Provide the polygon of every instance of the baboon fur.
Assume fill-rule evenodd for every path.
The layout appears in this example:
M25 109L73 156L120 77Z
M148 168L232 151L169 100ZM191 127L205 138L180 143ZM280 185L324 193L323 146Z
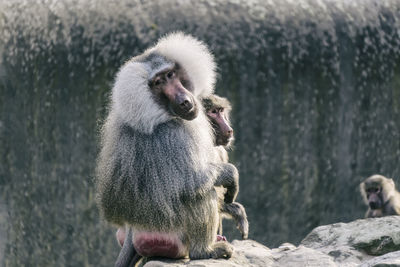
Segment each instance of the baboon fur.
M365 204L368 205L368 209L365 215L366 218L376 217L380 217L392 215L400 215L400 193L396 190L394 180L378 174L376 174L369 177L360 184L360 191ZM379 198L380 206L381 207L377 208L371 209L367 191L371 188L378 189L379 191L377 194Z
M235 222L237 227L241 233L243 239L247 239L248 237L249 226L245 209L242 204L236 202L228 203L224 203L225 194L227 193L227 189L219 186L215 187L220 200L220 214L218 234L223 235L223 218L232 218ZM215 94L213 94L201 100L204 108L207 113L214 109L223 109L227 123L230 125L230 117L229 115L232 109L232 106L227 98L221 97ZM218 145L214 144L217 153L221 161L227 163L229 159L226 147L230 147L231 142L226 146ZM239 188L239 183L240 182L236 181L237 187L234 188L234 192L230 192L231 195L234 195L233 201L235 201ZM219 134L214 128L214 135ZM217 124L216 127L220 127ZM208 119L212 120L211 118Z
M178 235L183 244L188 248L188 253L191 259L231 256L232 246L226 242L215 243L218 223L218 198L213 184L238 176L237 169L231 164L223 163L219 161L214 149L212 131L204 112L198 104L200 111L195 119L188 121L175 116L159 105L150 92L149 80L160 65L171 62L179 64L187 73L193 87L193 95L199 99L212 93L215 80L215 65L213 57L203 43L184 33L173 33L163 38L153 47L147 50L142 55L133 58L120 68L113 88L109 113L102 129L101 148L97 168L97 197L100 209L106 220L121 227L127 225L135 231L164 232Z

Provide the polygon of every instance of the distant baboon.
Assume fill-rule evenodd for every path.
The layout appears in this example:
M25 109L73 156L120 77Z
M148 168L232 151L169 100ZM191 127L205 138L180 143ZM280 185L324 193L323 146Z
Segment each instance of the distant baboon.
M231 106L229 102L226 98L220 97L214 94L203 99L202 102L208 117L212 125L214 132L214 140L218 154L223 162L228 162L228 155L225 147L229 147L233 139L233 130L230 125L229 118L229 114L231 110ZM221 196L223 200L227 196L232 199L232 203L224 203L221 200L221 212L219 228L219 234L222 235L222 217L230 217L234 219L243 239L247 239L248 235L248 225L247 216L244 208L239 202L233 202L236 198L239 188L237 182L235 187L227 188L226 193L219 187L216 188L219 195L225 194L225 197Z
M117 266L128 266L131 262L130 255L132 243L138 254L144 256L161 256L173 258L189 257L193 259L230 257L234 248L227 242L216 242L219 213L217 196L214 185L220 185L227 188L237 181L238 170L231 164L220 161L213 145L212 129L198 100L212 93L215 80L215 66L214 59L204 44L190 36L175 32L163 38L153 47L124 64L117 75L112 92L112 99L108 116L102 130L101 150L98 161L97 172L97 195L99 206L105 219L121 227L128 226L129 231L133 231L133 236L127 233L124 246L117 261ZM127 238L132 238L132 242L127 242Z
M375 217L379 217L391 215L400 215L400 193L395 189L395 185L393 180L385 177L381 175L373 175L368 178L360 184L361 193L365 203L369 206L365 216L366 218Z

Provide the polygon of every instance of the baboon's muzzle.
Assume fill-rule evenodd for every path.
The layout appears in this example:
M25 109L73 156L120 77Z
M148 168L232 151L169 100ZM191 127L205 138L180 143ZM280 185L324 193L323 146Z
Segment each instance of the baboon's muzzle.
M381 208L381 206L380 202L376 201L370 201L369 204L370 208L373 209L377 209Z
M183 119L188 120L192 120L197 117L198 113L198 108L193 94L184 87L178 79L172 83L168 85L164 91L165 94L169 100L169 108L172 113L177 116Z

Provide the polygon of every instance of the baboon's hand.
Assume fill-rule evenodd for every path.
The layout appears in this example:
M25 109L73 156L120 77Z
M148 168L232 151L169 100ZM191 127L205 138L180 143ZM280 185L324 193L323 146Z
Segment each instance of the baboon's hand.
M226 188L227 190L224 196L224 202L227 203L231 203L235 200L239 190L239 183L238 185L239 176L237 168L232 164L228 163L223 163L220 167L221 170L219 175L215 183L215 186L222 186Z

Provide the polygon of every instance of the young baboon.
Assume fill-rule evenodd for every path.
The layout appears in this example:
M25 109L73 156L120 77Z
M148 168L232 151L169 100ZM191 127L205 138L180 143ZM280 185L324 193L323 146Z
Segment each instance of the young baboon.
M231 105L227 99L214 94L203 99L202 103L208 117L213 128L214 134L214 141L215 147L222 161L228 163L228 156L226 148L231 145L233 138L233 130L230 125L229 114L231 110ZM216 188L218 193L221 197L221 210L219 228L218 234L222 235L222 221L223 217L233 218L235 220L237 227L241 233L243 239L247 239L248 235L248 225L247 216L244 207L239 203L235 201L239 188L238 181L235 187L227 188L225 193L221 187ZM224 203L224 199L229 197L228 203ZM232 199L232 203L229 202Z
M393 180L385 177L381 175L373 175L368 178L360 184L360 190L365 203L369 206L365 216L366 218L375 217L379 217L391 215L400 215L400 193L395 189L395 185Z
M188 256L192 259L230 257L234 248L227 242L216 242L219 213L217 195L213 185L217 184L228 188L237 180L238 172L234 165L221 162L215 152L211 127L198 100L212 93L215 80L215 65L213 57L203 43L183 33L174 33L163 38L153 47L124 64L117 75L112 92L110 110L102 130L101 152L98 159L96 188L99 206L105 219L121 227L127 226L134 235L126 234L124 246L117 261L117 266L129 266L132 257L127 256L133 247L140 256L161 256L173 258L179 258ZM128 238L132 238L132 242L126 242Z
M220 146L229 147L234 139L233 130L230 124L230 117L229 115L232 109L231 105L228 99L219 96L215 94L209 96L202 99L202 103L209 118L212 124L215 134L215 145Z

